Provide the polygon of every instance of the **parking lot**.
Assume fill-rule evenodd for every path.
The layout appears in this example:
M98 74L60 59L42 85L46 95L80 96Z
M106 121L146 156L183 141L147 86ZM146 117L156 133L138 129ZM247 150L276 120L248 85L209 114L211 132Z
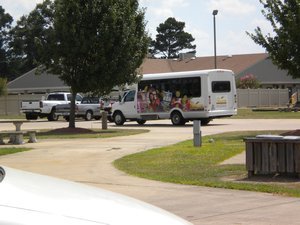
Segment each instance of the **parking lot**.
M102 139L75 139L41 140L37 143L22 145L26 147L33 147L31 151L0 157L0 164L11 167L62 178L103 188L128 195L150 203L165 209L185 218L195 224L300 224L300 217L297 211L300 206L300 199L275 196L269 194L209 188L174 184L165 183L147 180L130 176L114 168L111 163L116 159L129 154L179 142L193 137L193 125L189 123L183 127L174 127L169 120L147 122L144 126L140 126L133 122L127 123L119 128L144 129L150 129L149 133L131 136ZM202 127L202 135L214 134L229 131L246 130L293 130L299 127L299 120L245 120L219 119L214 121L208 126ZM62 121L52 122L38 121L22 125L24 129L54 129L68 126L67 122ZM77 121L77 127L90 128L101 128L101 121ZM0 130L14 129L11 124L1 124ZM113 123L108 126L116 128Z

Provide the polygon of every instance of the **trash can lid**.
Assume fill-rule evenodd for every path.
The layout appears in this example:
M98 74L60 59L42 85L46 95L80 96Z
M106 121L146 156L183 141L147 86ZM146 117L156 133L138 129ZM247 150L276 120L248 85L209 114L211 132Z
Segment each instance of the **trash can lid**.
M260 138L275 139L283 139L284 137L280 135L273 135L269 134L271 135L265 134L266 135L262 134L264 135L257 135L256 138Z
M283 139L288 140L300 140L300 136L284 136Z

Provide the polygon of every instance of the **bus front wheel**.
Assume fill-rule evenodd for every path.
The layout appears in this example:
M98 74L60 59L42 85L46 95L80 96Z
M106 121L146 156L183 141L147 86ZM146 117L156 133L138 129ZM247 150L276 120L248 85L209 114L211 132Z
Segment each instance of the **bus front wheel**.
M122 113L121 112L117 112L115 113L113 119L114 117L114 121L116 125L123 125L125 121L125 119Z
M172 124L177 126L180 125L185 125L185 121L186 122L182 116L180 112L176 111L171 114L171 118Z

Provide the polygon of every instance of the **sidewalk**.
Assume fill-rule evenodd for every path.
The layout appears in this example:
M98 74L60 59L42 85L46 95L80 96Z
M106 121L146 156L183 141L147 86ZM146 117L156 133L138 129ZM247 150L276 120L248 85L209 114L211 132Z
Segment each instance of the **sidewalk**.
M102 139L87 139L57 140L53 141L41 139L39 143L23 145L26 147L33 147L32 151L9 155L0 158L0 164L11 167L62 178L92 185L128 195L150 203L172 212L190 221L195 225L206 224L258 224L262 225L277 224L300 224L300 216L298 212L300 205L300 199L277 196L261 193L210 188L175 184L165 183L129 176L113 167L111 163L122 156L156 147L172 144L180 141L192 138L192 126L178 127L171 126L167 123L157 126L147 122L143 129L150 129L149 133L131 136ZM249 121L241 120L215 120L211 126L202 127L203 135L235 130L272 129L278 128L283 129L297 129L299 121L295 120L279 121L263 120ZM124 128L141 128L128 123ZM85 126L97 126L100 124L93 124L85 123ZM56 126L53 122L47 126ZM42 129L33 124L35 129Z

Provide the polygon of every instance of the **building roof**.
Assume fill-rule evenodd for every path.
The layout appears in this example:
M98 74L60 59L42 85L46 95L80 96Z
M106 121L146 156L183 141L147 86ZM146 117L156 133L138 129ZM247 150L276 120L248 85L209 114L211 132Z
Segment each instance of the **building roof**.
M195 57L179 60L181 59L155 59L147 58L142 65L141 70L143 74L154 73L174 72L187 71L201 70L214 69L214 57ZM265 59L269 56L265 53L260 53L258 54L231 55L227 56L217 56L217 68L223 69L227 69L232 70L235 74L239 74L240 72Z
M146 58L140 68L142 74L158 73L188 71L214 69L214 56L209 57L193 57L177 59L158 59ZM70 89L64 83L57 75L49 74L45 72L39 75L36 75L36 69L34 69L12 81L8 83L8 89L9 93L43 92L62 91L67 91ZM261 53L257 54L232 55L226 56L217 56L217 68L223 69L227 69L232 70L235 74L239 74L249 68L252 68L253 65L256 65L260 62L265 60L268 56L266 53Z
M300 79L293 79L292 77L287 75L288 74L286 70L282 70L272 63L272 61L270 58L266 58L247 68L241 72L236 76L241 77L245 75L250 74L254 75L261 84L273 84L277 85L282 84L298 84L300 83Z
M42 72L41 74L37 74L36 72L36 68L32 70L19 77L12 81L8 83L7 87L9 92L23 92L36 92L34 93L42 92L42 93L51 91L68 91L69 87L56 75L45 73L47 72Z

